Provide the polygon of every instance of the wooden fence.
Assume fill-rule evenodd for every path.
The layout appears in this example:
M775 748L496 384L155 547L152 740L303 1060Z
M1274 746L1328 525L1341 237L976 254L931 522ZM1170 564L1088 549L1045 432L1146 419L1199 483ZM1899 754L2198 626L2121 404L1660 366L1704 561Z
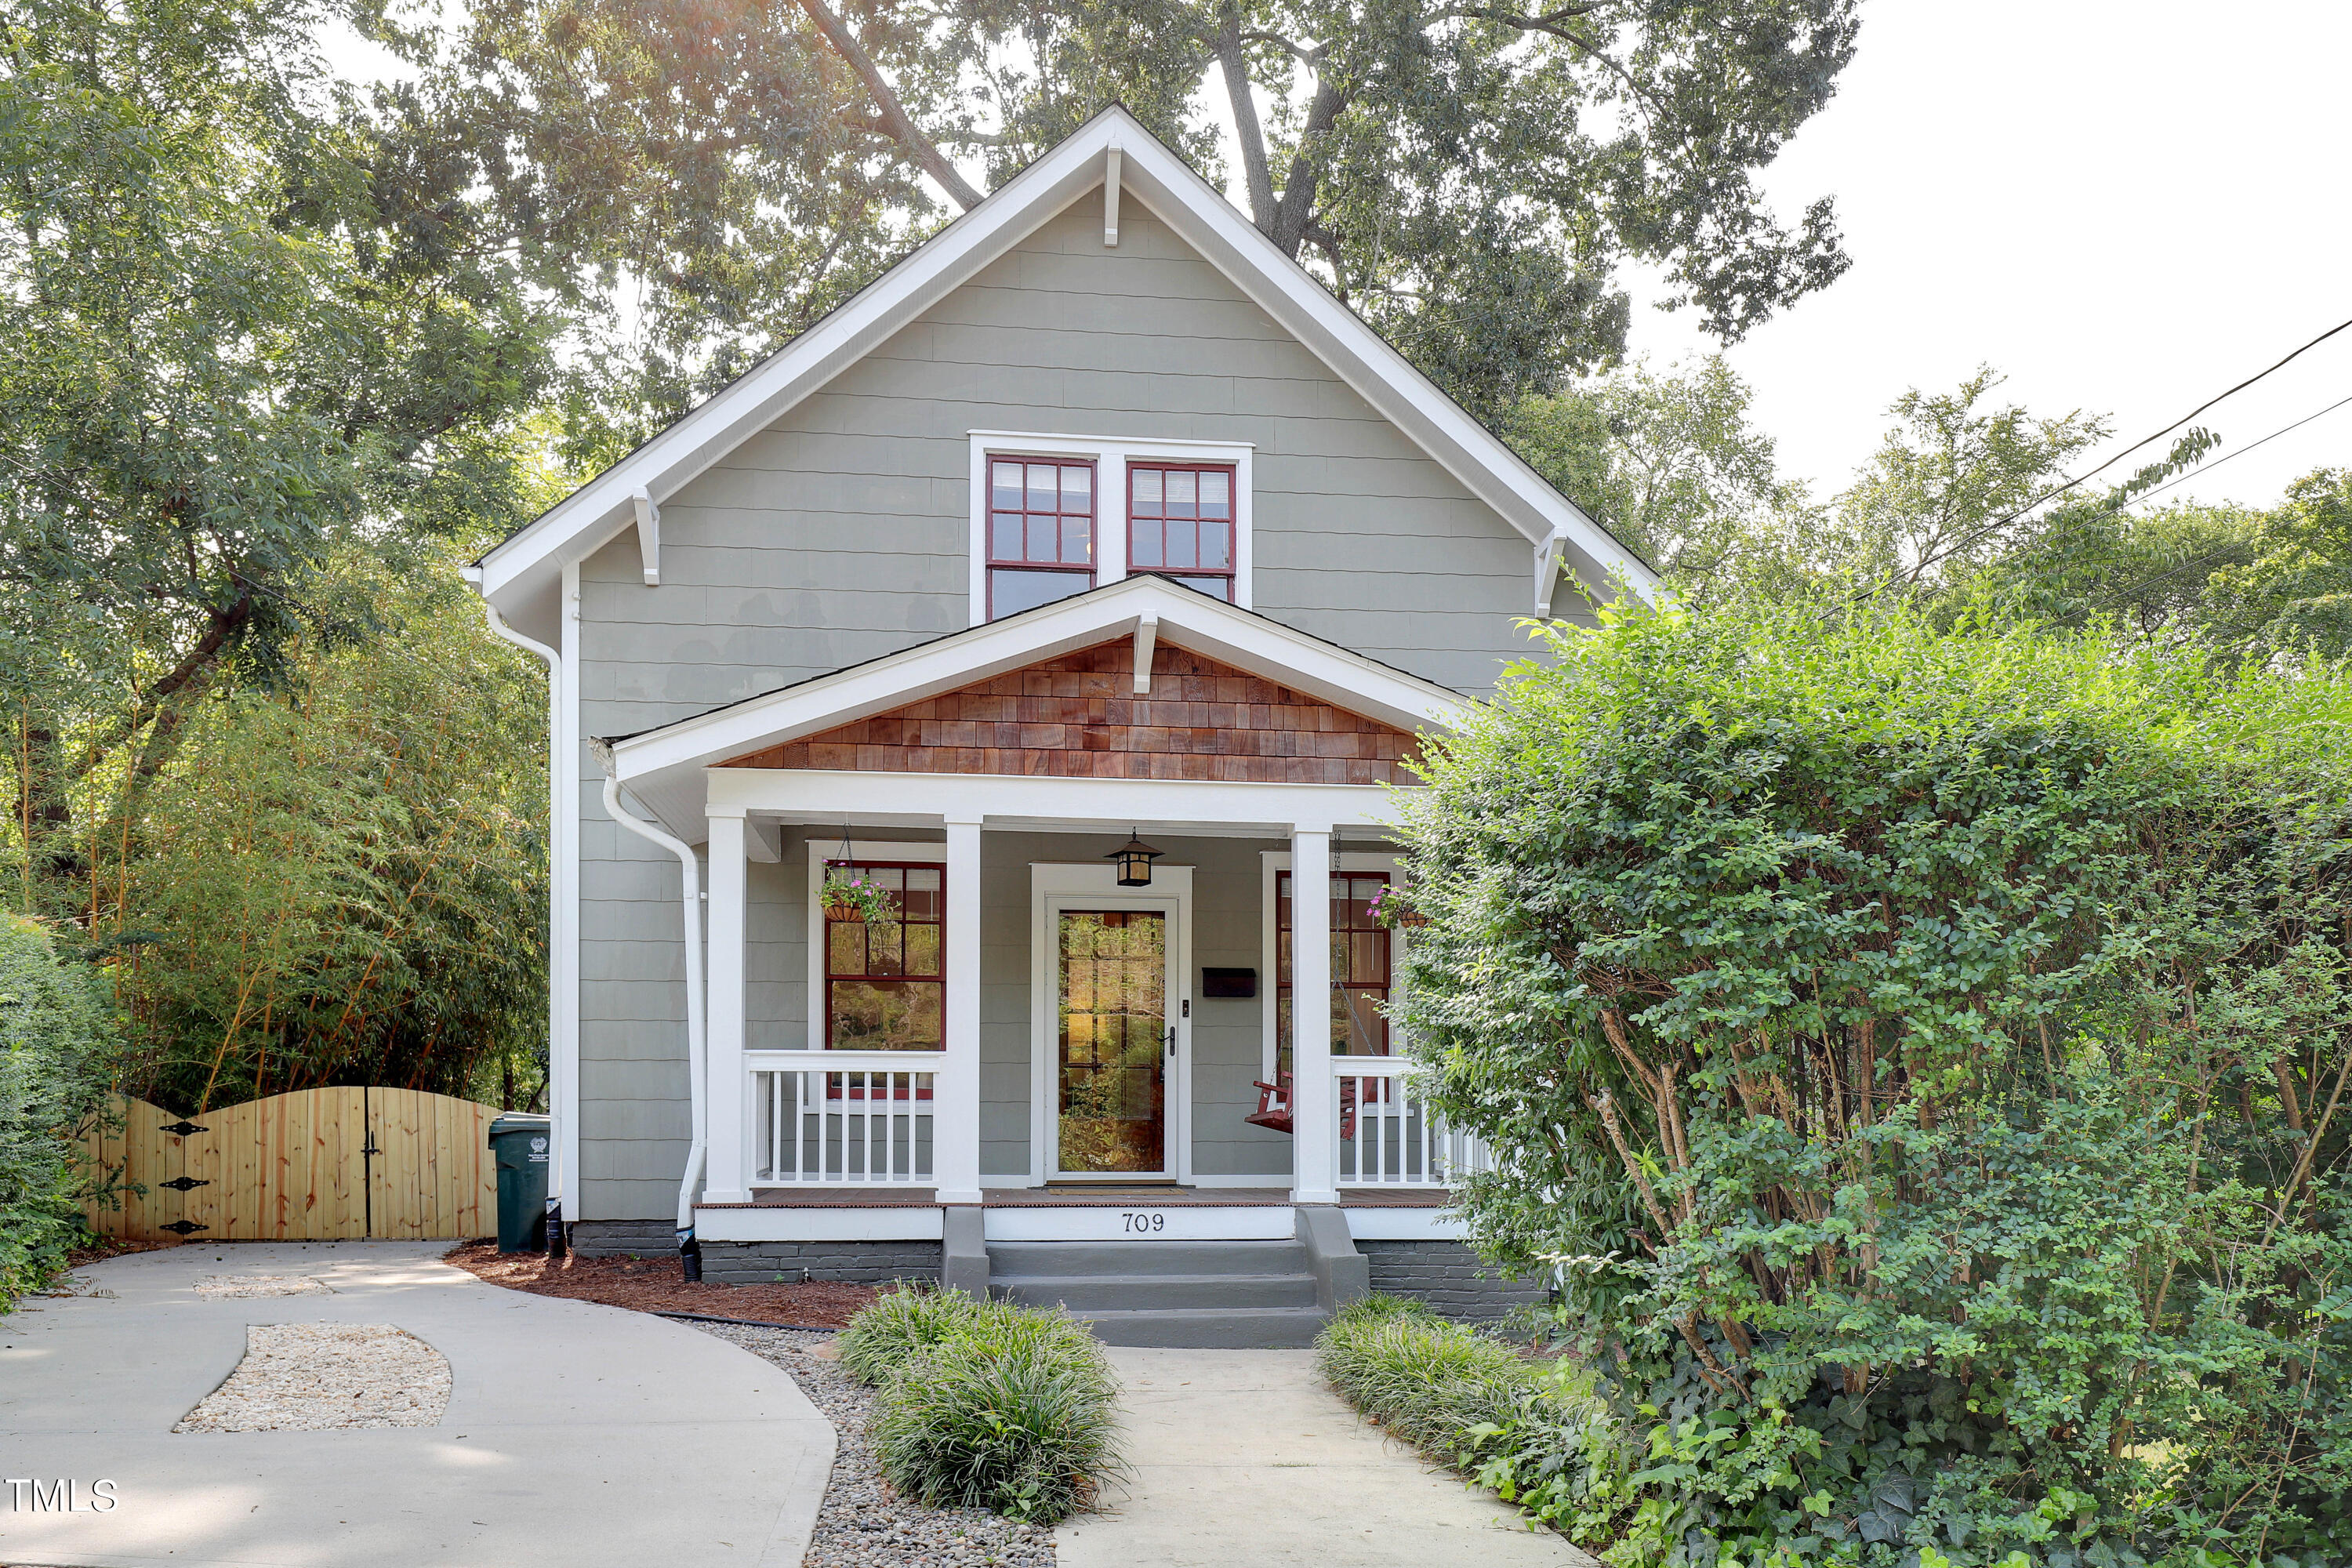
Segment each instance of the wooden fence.
M90 1226L103 1234L146 1240L171 1237L246 1240L417 1239L483 1237L496 1231L496 1173L486 1135L497 1109L446 1096L409 1089L352 1087L298 1090L184 1119L142 1100L116 1099L119 1126L96 1132L86 1142L88 1155L120 1181L119 1204L95 1199L85 1211Z

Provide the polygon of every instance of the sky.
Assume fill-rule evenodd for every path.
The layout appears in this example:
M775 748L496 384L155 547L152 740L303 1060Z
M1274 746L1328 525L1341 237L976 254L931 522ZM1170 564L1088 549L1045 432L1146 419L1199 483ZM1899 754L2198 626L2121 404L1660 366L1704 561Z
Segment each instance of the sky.
M2047 416L2078 410L2109 416L2118 436L2083 467L2151 434L2352 314L2352 114L2344 108L2345 61L2352 60L2352 5L2305 0L2236 0L2227 6L2151 0L1863 0L1859 49L1830 106L1808 123L1762 179L1772 204L1791 220L1817 195L1835 196L1853 268L1727 350L1730 364L1755 390L1750 417L1778 441L1783 472L1832 494L1868 459L1888 424L1885 409L1907 388L1948 390L1983 363L2007 374L1996 395ZM2352 404L2239 457L2249 446L2352 395L2352 330L2200 418L2224 444L2163 499L2271 503L2290 479L2322 465L2352 465ZM1636 309L1631 349L1659 365L1715 348L1689 316ZM356 77L378 74L383 58L341 33L321 41L337 68ZM1654 278L1632 275L1637 300L1657 297ZM1223 90L1207 82L1203 100L1217 112ZM2161 444L2108 471L2120 477Z
M1836 196L1853 268L1727 351L1730 364L1756 391L1751 417L1778 440L1783 469L1833 492L1868 458L1887 424L1884 409L1906 388L1949 389L1981 363L2008 374L2000 395L2035 412L2108 414L2119 435L2090 462L2157 430L2352 315L2352 128L2344 96L2346 61L2352 60L2352 5L2274 0L2191 5L2167 0L1864 0L1858 51L1830 106L1804 127L1764 179L1776 210L1791 216L1822 193ZM2239 458L2242 448L2352 394L2352 330L2200 418L2225 441L2168 499L2273 502L2290 479L2322 465L2352 465L2352 405ZM1708 350L1711 342L1685 316L1637 309L1632 347L1658 362ZM2160 446L2109 469L2120 476Z

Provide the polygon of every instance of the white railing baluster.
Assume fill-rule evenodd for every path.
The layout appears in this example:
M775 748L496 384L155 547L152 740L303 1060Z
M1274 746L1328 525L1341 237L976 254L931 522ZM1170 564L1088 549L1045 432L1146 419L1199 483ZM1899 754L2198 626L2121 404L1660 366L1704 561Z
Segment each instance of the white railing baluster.
M1346 1071L1333 1077L1338 1106L1344 1106L1352 1093L1356 1121L1352 1137L1339 1141L1333 1156L1338 1184L1344 1186L1389 1185L1444 1189L1452 1176L1486 1169L1488 1152L1477 1140L1448 1125L1430 1106L1411 1078L1412 1063L1401 1058L1350 1058Z
M813 1052L803 1066L799 1053L762 1053L751 1069L753 1114L765 1119L751 1147L754 1182L762 1186L880 1184L914 1186L932 1184L924 1154L937 1081L936 1054L907 1052Z

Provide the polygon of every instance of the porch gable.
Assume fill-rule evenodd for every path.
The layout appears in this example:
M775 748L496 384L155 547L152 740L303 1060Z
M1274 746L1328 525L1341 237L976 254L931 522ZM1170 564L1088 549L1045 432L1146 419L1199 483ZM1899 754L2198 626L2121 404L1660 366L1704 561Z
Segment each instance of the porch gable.
M1414 734L1161 639L1152 647L1149 695L1135 693L1136 638L1120 637L1050 658L898 708L723 761L720 767L1358 785L1412 784L1418 741Z

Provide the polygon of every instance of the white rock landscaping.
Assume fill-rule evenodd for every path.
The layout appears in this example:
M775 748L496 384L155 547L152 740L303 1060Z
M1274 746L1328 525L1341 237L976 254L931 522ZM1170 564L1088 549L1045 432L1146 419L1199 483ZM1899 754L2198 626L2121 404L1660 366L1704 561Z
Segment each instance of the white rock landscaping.
M175 1434L427 1426L438 1425L448 1405L452 1382L447 1361L433 1347L393 1325L328 1323L250 1324L245 1355L230 1376L171 1428Z

